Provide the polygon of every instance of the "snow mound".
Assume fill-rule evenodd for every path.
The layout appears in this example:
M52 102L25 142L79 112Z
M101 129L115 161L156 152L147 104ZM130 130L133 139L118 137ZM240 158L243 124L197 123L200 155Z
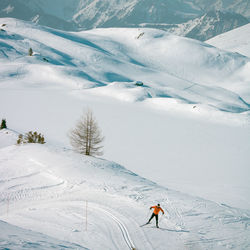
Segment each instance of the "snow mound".
M14 131L7 129L1 129L0 132L0 148L1 148L12 145L16 143L18 138L18 133Z
M65 32L12 19L3 18L0 22L6 24L0 32L1 51L2 59L0 60L1 88L30 88L83 90L92 88L94 93L98 95L105 95L131 102L142 101L152 98L165 98L167 104L169 98L174 98L178 103L189 104L203 104L218 110L236 113L248 112L250 99L248 79L250 59L235 53L226 52L201 42L168 34L167 32L151 29L130 29L122 28L98 29L81 32ZM145 86L135 86L136 81L141 81ZM33 56L28 56L29 47L33 49Z

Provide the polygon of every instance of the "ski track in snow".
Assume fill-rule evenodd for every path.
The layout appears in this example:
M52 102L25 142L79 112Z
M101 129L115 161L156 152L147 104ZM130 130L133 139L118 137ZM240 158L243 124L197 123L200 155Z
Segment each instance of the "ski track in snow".
M9 210L10 203L16 203L17 201L21 201L27 199L36 197L36 199L45 199L46 196L50 198L54 196L54 192L57 194L57 190L52 193L48 193L48 189L55 187L59 187L67 182L65 180L53 185L46 185L34 188L26 188L16 191L12 192L6 197L6 193L1 193L2 198L0 198L4 205L7 201L7 206L8 206L7 210ZM98 204L91 203L91 207L99 210L106 215L117 224L120 230L122 236L125 242L129 249L136 249L136 248L126 227L124 223L120 220L111 212L106 208L101 208ZM23 186L21 184L14 185L10 182L20 180L27 178L31 178L40 175L48 175L45 171L45 173L40 172L35 172L27 175L8 179L9 180L0 180L0 184L2 183L9 182L10 185L7 190ZM29 161L43 168L46 168L46 165L36 160L31 158ZM63 189L65 194L68 191L73 188L71 186L65 185ZM43 190L46 192L39 193L33 191L41 191ZM56 179L58 177L52 176ZM10 212L6 211L8 213Z
M20 213L22 220L26 218L25 214L21 215L23 208L28 207L30 202L35 202L36 206L40 203L42 204L44 200L60 202L58 199L63 198L65 194L69 194L73 189L79 189L79 184L70 183L66 180L56 176L56 174L45 164L34 158L29 158L28 162L32 163L32 167L37 166L39 170L26 175L21 175L18 177L10 178L6 180L0 180L0 184L7 184L7 191L1 192L2 214L7 214L7 219L10 213ZM131 237L129 231L124 223L121 219L124 215L116 211L110 207L106 207L100 204L89 202L91 210L93 208L103 212L99 214L104 214L118 226L121 235L128 249L137 249L134 242ZM165 197L169 207L168 210L169 217L179 225L183 225L181 216L177 210L167 197ZM143 230L139 229L138 230L137 234L141 235L140 240L146 249L154 249L150 240ZM132 199L142 199L144 190L146 191L153 189L143 185L139 188L135 188L138 197L131 196ZM93 167L98 167L97 163L88 162ZM49 185L47 184L48 180L52 180L57 181ZM37 182L41 177L44 182ZM24 204L20 207L17 203ZM29 186L32 185L32 187L26 187L29 182ZM59 203L53 206L60 206ZM139 222L135 226L139 227ZM111 234L110 239L114 238ZM81 217L83 217L79 214L77 215Z
M107 215L113 220L116 222L120 229L123 237L129 249L136 249L136 248L129 234L128 230L125 225L120 221L122 220L120 220L110 212L107 210L96 206L91 204L91 207L93 207L103 212Z

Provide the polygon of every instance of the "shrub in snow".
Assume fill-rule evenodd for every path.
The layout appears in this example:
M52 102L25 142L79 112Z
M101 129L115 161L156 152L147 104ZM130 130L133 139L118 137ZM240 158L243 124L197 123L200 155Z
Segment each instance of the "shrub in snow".
M0 129L4 129L7 128L6 119L2 119L1 125Z
M137 36L137 40L138 39L144 35L146 33L143 32L141 33Z
M94 156L97 155L101 155L103 154L102 150L103 146L101 146L102 141L103 143L104 138L101 134L101 132L94 117L93 116L92 111L89 110L86 114L81 117L77 123L75 128L71 130L70 135L69 133L70 142L75 151L76 151L82 154Z
M137 86L143 86L143 82L140 81L136 81L135 84Z
M43 144L45 143L44 136L39 133L30 131L31 132L29 132L24 135L20 134L18 140L17 139L17 144L34 143L38 143Z
M28 51L29 56L32 56L33 55L33 51L32 48L29 48L29 53Z

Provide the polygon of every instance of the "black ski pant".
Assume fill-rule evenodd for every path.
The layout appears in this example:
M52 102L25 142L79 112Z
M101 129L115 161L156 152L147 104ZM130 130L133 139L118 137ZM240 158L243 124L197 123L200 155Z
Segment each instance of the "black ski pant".
M153 212L148 222L149 223L153 218L154 216L156 219L156 226L158 226L158 214L155 214Z

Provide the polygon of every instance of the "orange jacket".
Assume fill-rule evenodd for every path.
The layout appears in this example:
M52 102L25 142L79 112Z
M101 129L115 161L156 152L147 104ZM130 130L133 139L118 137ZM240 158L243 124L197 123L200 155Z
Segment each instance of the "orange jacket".
M153 213L157 215L158 215L161 210L164 215L164 212L162 208L157 206L153 206L151 207L150 208L150 209L154 208L154 209Z

